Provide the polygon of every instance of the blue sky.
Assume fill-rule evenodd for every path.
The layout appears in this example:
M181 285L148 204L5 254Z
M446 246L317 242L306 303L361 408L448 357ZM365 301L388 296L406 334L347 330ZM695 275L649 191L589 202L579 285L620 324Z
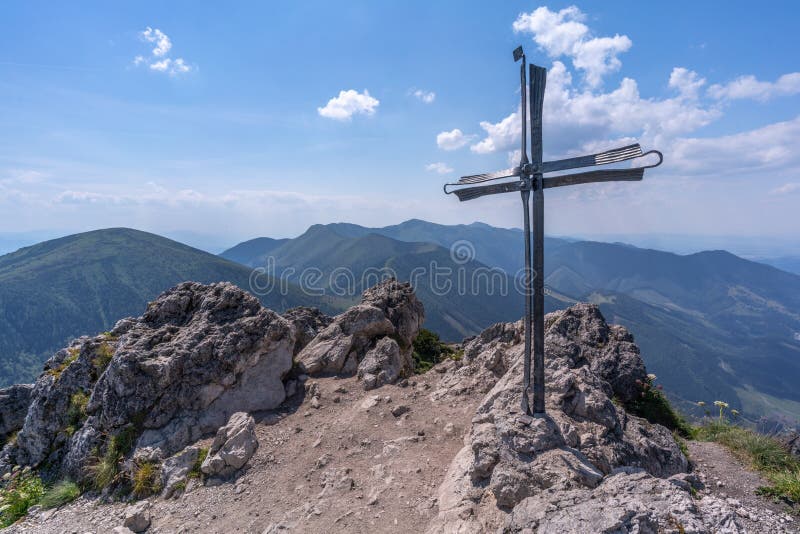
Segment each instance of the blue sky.
M545 119L545 156L559 157L640 140L644 147L663 150L667 162L640 183L582 186L547 193L547 233L559 235L648 234L726 235L798 240L800 232L800 71L797 3L775 1L760 9L728 2L613 3L449 2L322 2L202 4L197 2L49 3L31 1L3 3L4 32L0 35L0 233L65 233L124 225L171 235L197 235L210 242L231 243L254 236L296 236L311 224L342 221L381 226L416 217L444 223L482 221L501 226L521 226L518 197L492 198L461 204L441 192L442 184L461 175L507 167L517 146L518 71L510 55L515 45L524 44L529 59L549 69Z

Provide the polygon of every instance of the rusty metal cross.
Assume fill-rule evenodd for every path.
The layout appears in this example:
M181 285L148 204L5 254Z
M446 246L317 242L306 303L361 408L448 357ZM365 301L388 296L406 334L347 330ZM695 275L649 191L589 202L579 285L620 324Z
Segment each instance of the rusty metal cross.
M493 194L520 192L523 204L525 251L524 287L525 299L525 333L522 408L524 413L544 414L545 410L544 355L544 189L565 186L599 182L622 181L638 181L643 179L645 169L659 166L664 158L656 149L643 153L639 143L595 154L545 162L543 161L542 118L547 69L531 64L526 81L526 59L521 46L514 51L514 61L521 61L520 75L521 91L521 157L519 166L495 172L461 177L456 183L446 184L443 191L448 194L454 193L462 202ZM652 164L633 168L587 171L544 178L545 173L609 164L646 156L651 154L657 156L658 161ZM529 94L530 116L531 160L527 154L527 99ZM531 245L530 197L533 191L533 248ZM514 177L516 180L494 184L475 186L475 184ZM533 387L531 392L531 343L533 347ZM448 186L457 186L457 189L448 191ZM528 83L531 90L526 92Z

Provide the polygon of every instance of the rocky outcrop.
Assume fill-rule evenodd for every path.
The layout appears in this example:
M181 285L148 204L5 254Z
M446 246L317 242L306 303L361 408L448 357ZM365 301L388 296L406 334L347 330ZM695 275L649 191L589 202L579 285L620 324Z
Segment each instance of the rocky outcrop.
M360 376L365 377L365 387L370 388L386 383L394 382L398 377L409 374L413 371L412 344L424 320L424 308L417 299L410 284L398 282L392 279L383 282L365 291L361 303L334 318L333 322L319 333L297 356L298 361L309 375L352 375L358 371ZM389 367L383 368L384 363Z
M5 448L0 464L47 465L76 480L83 479L93 457L104 452L116 435L132 442L133 455L137 460L159 462L221 426L236 412L275 409L285 398L283 379L291 368L296 331L289 321L262 307L256 298L229 283L212 284L182 283L151 303L141 318L121 320L110 333L92 338L80 338L51 358L33 388L31 405L16 444Z
M4 443L12 434L22 428L31 400L31 393L34 386L30 384L20 384L11 386L0 390L0 443Z
M295 336L296 340L293 352L297 354L314 339L319 332L328 326L333 322L333 318L321 312L319 309L310 307L296 307L288 310L281 315L295 327Z
M240 412L232 415L227 424L219 429L209 450L208 455L201 465L201 471L210 477L225 478L230 476L243 467L253 455L258 447L258 443L255 432L255 423L253 417L246 413Z
M524 500L511 511L505 532L578 532L582 533L609 532L665 532L688 533L723 532L742 532L734 510L724 502L714 497L707 496L700 500L695 500L691 494L693 475L680 474L664 479L652 477L642 470L628 469L615 472L594 489L575 489L563 491L548 489Z
M647 477L665 478L687 471L688 463L668 430L629 414L611 399L631 399L641 391L641 384L646 377L645 369L631 335L622 327L607 325L595 305L579 304L566 310L549 314L546 319L546 415L532 417L521 413L522 359L521 324L495 325L467 344L462 362L451 363L433 397L438 400L493 385L477 409L463 448L452 463L439 492L440 512L430 532L489 532L508 524L522 530L547 519L536 506L546 503L547 499L563 499L568 491L592 492L621 468L641 470Z

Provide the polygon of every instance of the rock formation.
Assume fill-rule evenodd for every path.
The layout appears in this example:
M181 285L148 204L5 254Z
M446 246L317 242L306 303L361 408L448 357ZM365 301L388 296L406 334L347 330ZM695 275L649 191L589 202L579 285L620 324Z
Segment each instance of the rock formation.
M82 337L52 356L33 388L31 407L15 444L4 449L2 462L36 466L45 463L76 480L83 480L94 457L106 450L113 436L127 436L137 460L160 462L208 433L215 432L233 413L273 409L284 400L283 378L291 368L296 335L290 322L260 305L256 298L228 283L208 285L184 283L167 292L151 303L142 318L121 320L110 333L92 338Z
M31 393L33 385L28 384L12 385L11 387L0 389L0 443L5 443L12 434L22 428L31 399Z
M297 360L308 374L314 376L359 374L363 379L365 387L369 389L393 382L401 376L409 374L413 371L412 344L424 321L424 310L422 304L418 301L410 284L388 280L365 291L361 303L338 316L311 341L297 356Z
M623 327L606 325L596 305L581 304L546 316L546 415L532 417L521 413L522 323L493 326L467 344L463 361L452 363L432 396L440 402L471 391L491 388L478 407L463 449L457 454L439 491L439 514L428 532L484 532L505 529L510 532L528 532L539 529L544 532L669 531L681 523L689 533L706 521L691 499L689 482L684 478L689 464L668 430L627 413L620 405L640 394L646 373L633 338ZM566 502L575 507L574 523L571 513L563 511ZM662 495L657 499L647 492L648 488ZM685 515L673 516L677 506Z

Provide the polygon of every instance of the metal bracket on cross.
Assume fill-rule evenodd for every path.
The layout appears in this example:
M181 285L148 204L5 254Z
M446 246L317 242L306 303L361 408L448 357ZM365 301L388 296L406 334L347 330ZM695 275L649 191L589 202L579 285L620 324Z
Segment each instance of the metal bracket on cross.
M445 184L444 193L456 195L462 202L489 195L520 191L523 205L525 250L524 286L525 290L525 334L522 406L524 413L544 414L545 410L544 385L544 231L543 189L598 182L625 181L638 181L643 179L645 170L659 166L663 161L663 155L657 150L643 151L638 143L590 155L544 162L542 152L542 115L547 69L531 64L526 80L526 58L521 46L513 51L514 61L520 61L521 105L521 158L518 166L495 172L465 176L454 183ZM543 177L548 173L617 163L649 156L658 157L656 162L630 168L597 170ZM534 196L533 211L534 224L533 259L531 252L530 197L532 191ZM531 108L530 141L531 158L529 162L527 151L527 104ZM485 185L474 185L509 178L517 180ZM531 348L533 348L533 386L531 392Z

